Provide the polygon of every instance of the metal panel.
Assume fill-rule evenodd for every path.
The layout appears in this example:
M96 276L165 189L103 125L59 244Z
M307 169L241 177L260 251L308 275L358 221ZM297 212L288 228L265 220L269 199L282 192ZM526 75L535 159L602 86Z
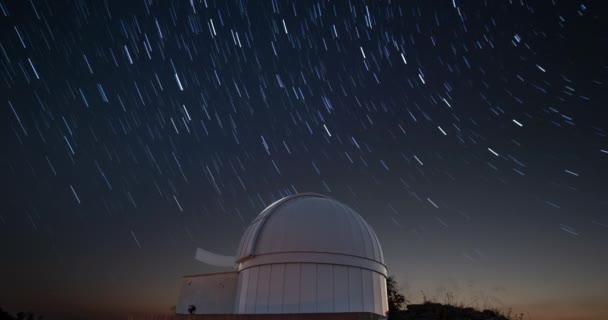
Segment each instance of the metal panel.
M245 313L255 313L255 306L257 287L259 268L251 268L249 274L248 285L246 298L245 309Z
M371 227L371 226L368 225L369 231L373 239L372 242L377 248L377 256L375 256L377 261L382 261L380 262L384 263L384 259L383 252L381 247L380 242L376 234Z
M299 313L299 305L300 283L300 264L286 264L285 271L285 277L283 305L283 313Z
M237 313L245 314L276 313L321 313L344 312L369 312L384 315L387 310L386 278L381 274L366 269L338 265L307 263L289 263L287 264L275 264L253 267L243 270L239 276L240 295Z
M261 235L266 223L273 215L278 208L286 204L292 204L303 198L309 199L318 197L325 198L323 195L310 193L306 194L299 194L282 198L274 202L267 207L255 218L246 231L238 248L236 257L239 262L243 259L253 255L258 251L256 249L259 236Z
M355 255L376 260L380 257L377 246L372 243L375 237L368 234L370 229L365 222L360 222L356 212L334 200L325 198L301 196L293 198L280 204L263 221L263 227L256 226L256 233L245 235L253 238L257 236L254 241L255 254L258 255L271 252L296 251L332 252ZM279 237L280 232L285 232L284 237ZM314 237L309 236L314 233ZM283 238L280 242L278 238Z
M259 267L259 271L257 285L257 289L255 305L255 313L268 313L268 308L270 285L270 279L271 265L266 265Z
M302 264L301 267L300 294L300 298L299 299L300 303L299 313L315 313L317 309L317 304L316 306L317 298L316 291L317 282L316 280L317 274L316 270L318 265L314 264Z
M355 243L356 248L362 249L365 257L369 257L373 256L373 251L370 237L367 229L364 225L366 224L358 213L343 204L339 203L347 210L351 213L352 217L349 221L353 224L353 229L357 231L355 235L359 241Z
M268 305L269 303L268 313L281 313L282 311L284 291L285 265L283 264L276 264L271 266L270 285L269 300Z
M335 265L340 265L356 267L367 269L386 275L387 271L385 266L378 262L356 256L331 253L307 252L283 252L279 253L275 253L259 255L254 258L243 261L239 266L239 270L243 270L249 268L261 265L269 264L298 263L323 263Z
M246 261L250 256L281 252L324 252L353 255L370 259L383 263L383 255L377 238L372 229L355 211L339 202L317 194L301 194L282 199L270 205L255 219L247 229L241 240L237 254L238 262Z
M349 297L349 312L362 312L364 309L363 295L362 280L362 270L358 268L348 267Z
M239 273L240 291L240 295L238 298L238 313L245 313L245 308L247 300L247 296L249 280L250 268Z
M339 202L335 202L341 206L343 212L347 215L346 220L348 220L352 231L352 240L351 245L353 248L352 254L357 256L368 257L368 258L373 256L373 252L371 249L372 246L370 242L370 238L368 234L366 229L363 224L366 224L359 215L358 213L353 210L349 207Z
M381 287L380 278L382 276L376 273L373 273L373 281L374 303L374 312L378 314L383 314Z
M327 244L332 252L342 253L360 256L364 254L360 249L353 246L353 231L348 220L352 219L352 215L350 212L346 212L343 207L333 205L333 201L326 201L332 205L330 210L334 212L335 219L327 226L332 226L332 230L330 231L333 235L333 239Z
M246 230L241 239L237 253L236 258L238 262L241 259L250 255L249 250L250 252L250 247L255 229L257 228L258 223L254 221L250 225Z
M348 274L348 268L344 266L338 266L333 266L334 272L333 282L334 286L334 312L348 312L349 310Z
M375 312L374 305L374 299L377 299L375 293L373 289L373 276L374 272L367 270L362 270L362 280L363 294L364 312Z
M382 307L382 314L386 314L386 313L388 310L387 289L387 287L386 278L379 276L380 278L381 287Z
M333 265L319 264L317 267L317 312L321 313L334 311L333 290Z
M236 293L234 298L233 309L233 313L239 313L239 304L241 299L242 283L242 273L239 273L237 276L237 282Z
M366 223L360 215L356 213L354 213L355 218L358 224L359 224L359 228L361 235L363 239L363 244L365 244L361 247L363 248L365 253L365 257L370 257L374 256L373 244L372 242L373 240L370 235L369 232L368 228L366 227Z
M384 260L380 260L381 255L379 251L379 247L377 243L377 238L373 232L372 228L366 223L364 223L364 226L367 231L366 234L370 239L370 243L372 246L373 255L372 256L374 260L384 263Z

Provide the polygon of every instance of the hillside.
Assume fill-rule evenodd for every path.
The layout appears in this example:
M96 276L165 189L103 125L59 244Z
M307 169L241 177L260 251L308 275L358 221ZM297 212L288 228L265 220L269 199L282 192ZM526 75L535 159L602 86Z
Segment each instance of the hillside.
M521 320L524 316L518 316L512 317L508 315L503 315L495 311L489 310L485 310L481 311L471 308L427 302L422 304L409 304L405 310L395 312L388 320Z

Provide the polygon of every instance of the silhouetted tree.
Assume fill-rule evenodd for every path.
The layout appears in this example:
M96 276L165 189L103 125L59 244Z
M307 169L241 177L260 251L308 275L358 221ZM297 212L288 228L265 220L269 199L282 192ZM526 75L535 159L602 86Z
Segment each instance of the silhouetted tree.
M34 314L30 312L30 313L19 312L16 316L11 315L10 313L0 308L0 320L35 320L35 316ZM38 316L37 320L43 320L43 316L39 315L41 316Z
M389 319L394 318L397 313L401 310L403 310L403 304L406 303L406 299L403 294L401 294L398 288L398 284L394 277L395 276L389 276L387 280L387 289L388 301L389 313L388 315Z
M10 314L1 308L0 309L0 320L14 320L15 318Z

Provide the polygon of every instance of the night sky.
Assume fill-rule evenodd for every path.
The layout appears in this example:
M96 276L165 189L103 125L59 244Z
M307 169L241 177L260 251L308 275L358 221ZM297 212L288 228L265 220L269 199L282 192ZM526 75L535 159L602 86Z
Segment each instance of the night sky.
M423 295L443 302L450 293L466 306L508 308L534 319L608 319L608 26L604 1L297 1L76 1L0 0L0 102L4 109L0 227L0 303L6 310L46 312L167 311L177 300L181 276L222 270L193 260L196 247L233 256L245 226L266 206L281 197L299 192L324 193L356 209L373 226L384 248L388 268L412 303L422 302Z

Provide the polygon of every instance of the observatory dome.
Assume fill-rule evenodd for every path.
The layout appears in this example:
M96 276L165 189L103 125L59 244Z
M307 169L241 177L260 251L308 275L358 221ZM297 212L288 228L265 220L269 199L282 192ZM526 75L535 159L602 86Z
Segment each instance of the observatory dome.
M374 231L362 218L356 211L338 201L319 194L305 193L283 198L273 203L260 213L249 226L242 237L237 251L236 262L240 263L259 256L283 253L318 253L345 255L368 259L384 265L384 258L380 244Z
M222 257L222 260L234 261L237 269L232 272L184 277L177 311L185 314L190 306L197 306L197 313L220 314L224 313L243 314L337 314L331 317L325 315L322 319L345 319L345 313L352 313L352 319L361 319L359 313L366 313L366 319L384 319L388 309L386 279L387 272L381 247L376 234L357 212L340 202L318 194L306 193L286 197L274 202L260 213L248 227L242 237L235 257ZM209 252L203 252L203 256L209 256Z

